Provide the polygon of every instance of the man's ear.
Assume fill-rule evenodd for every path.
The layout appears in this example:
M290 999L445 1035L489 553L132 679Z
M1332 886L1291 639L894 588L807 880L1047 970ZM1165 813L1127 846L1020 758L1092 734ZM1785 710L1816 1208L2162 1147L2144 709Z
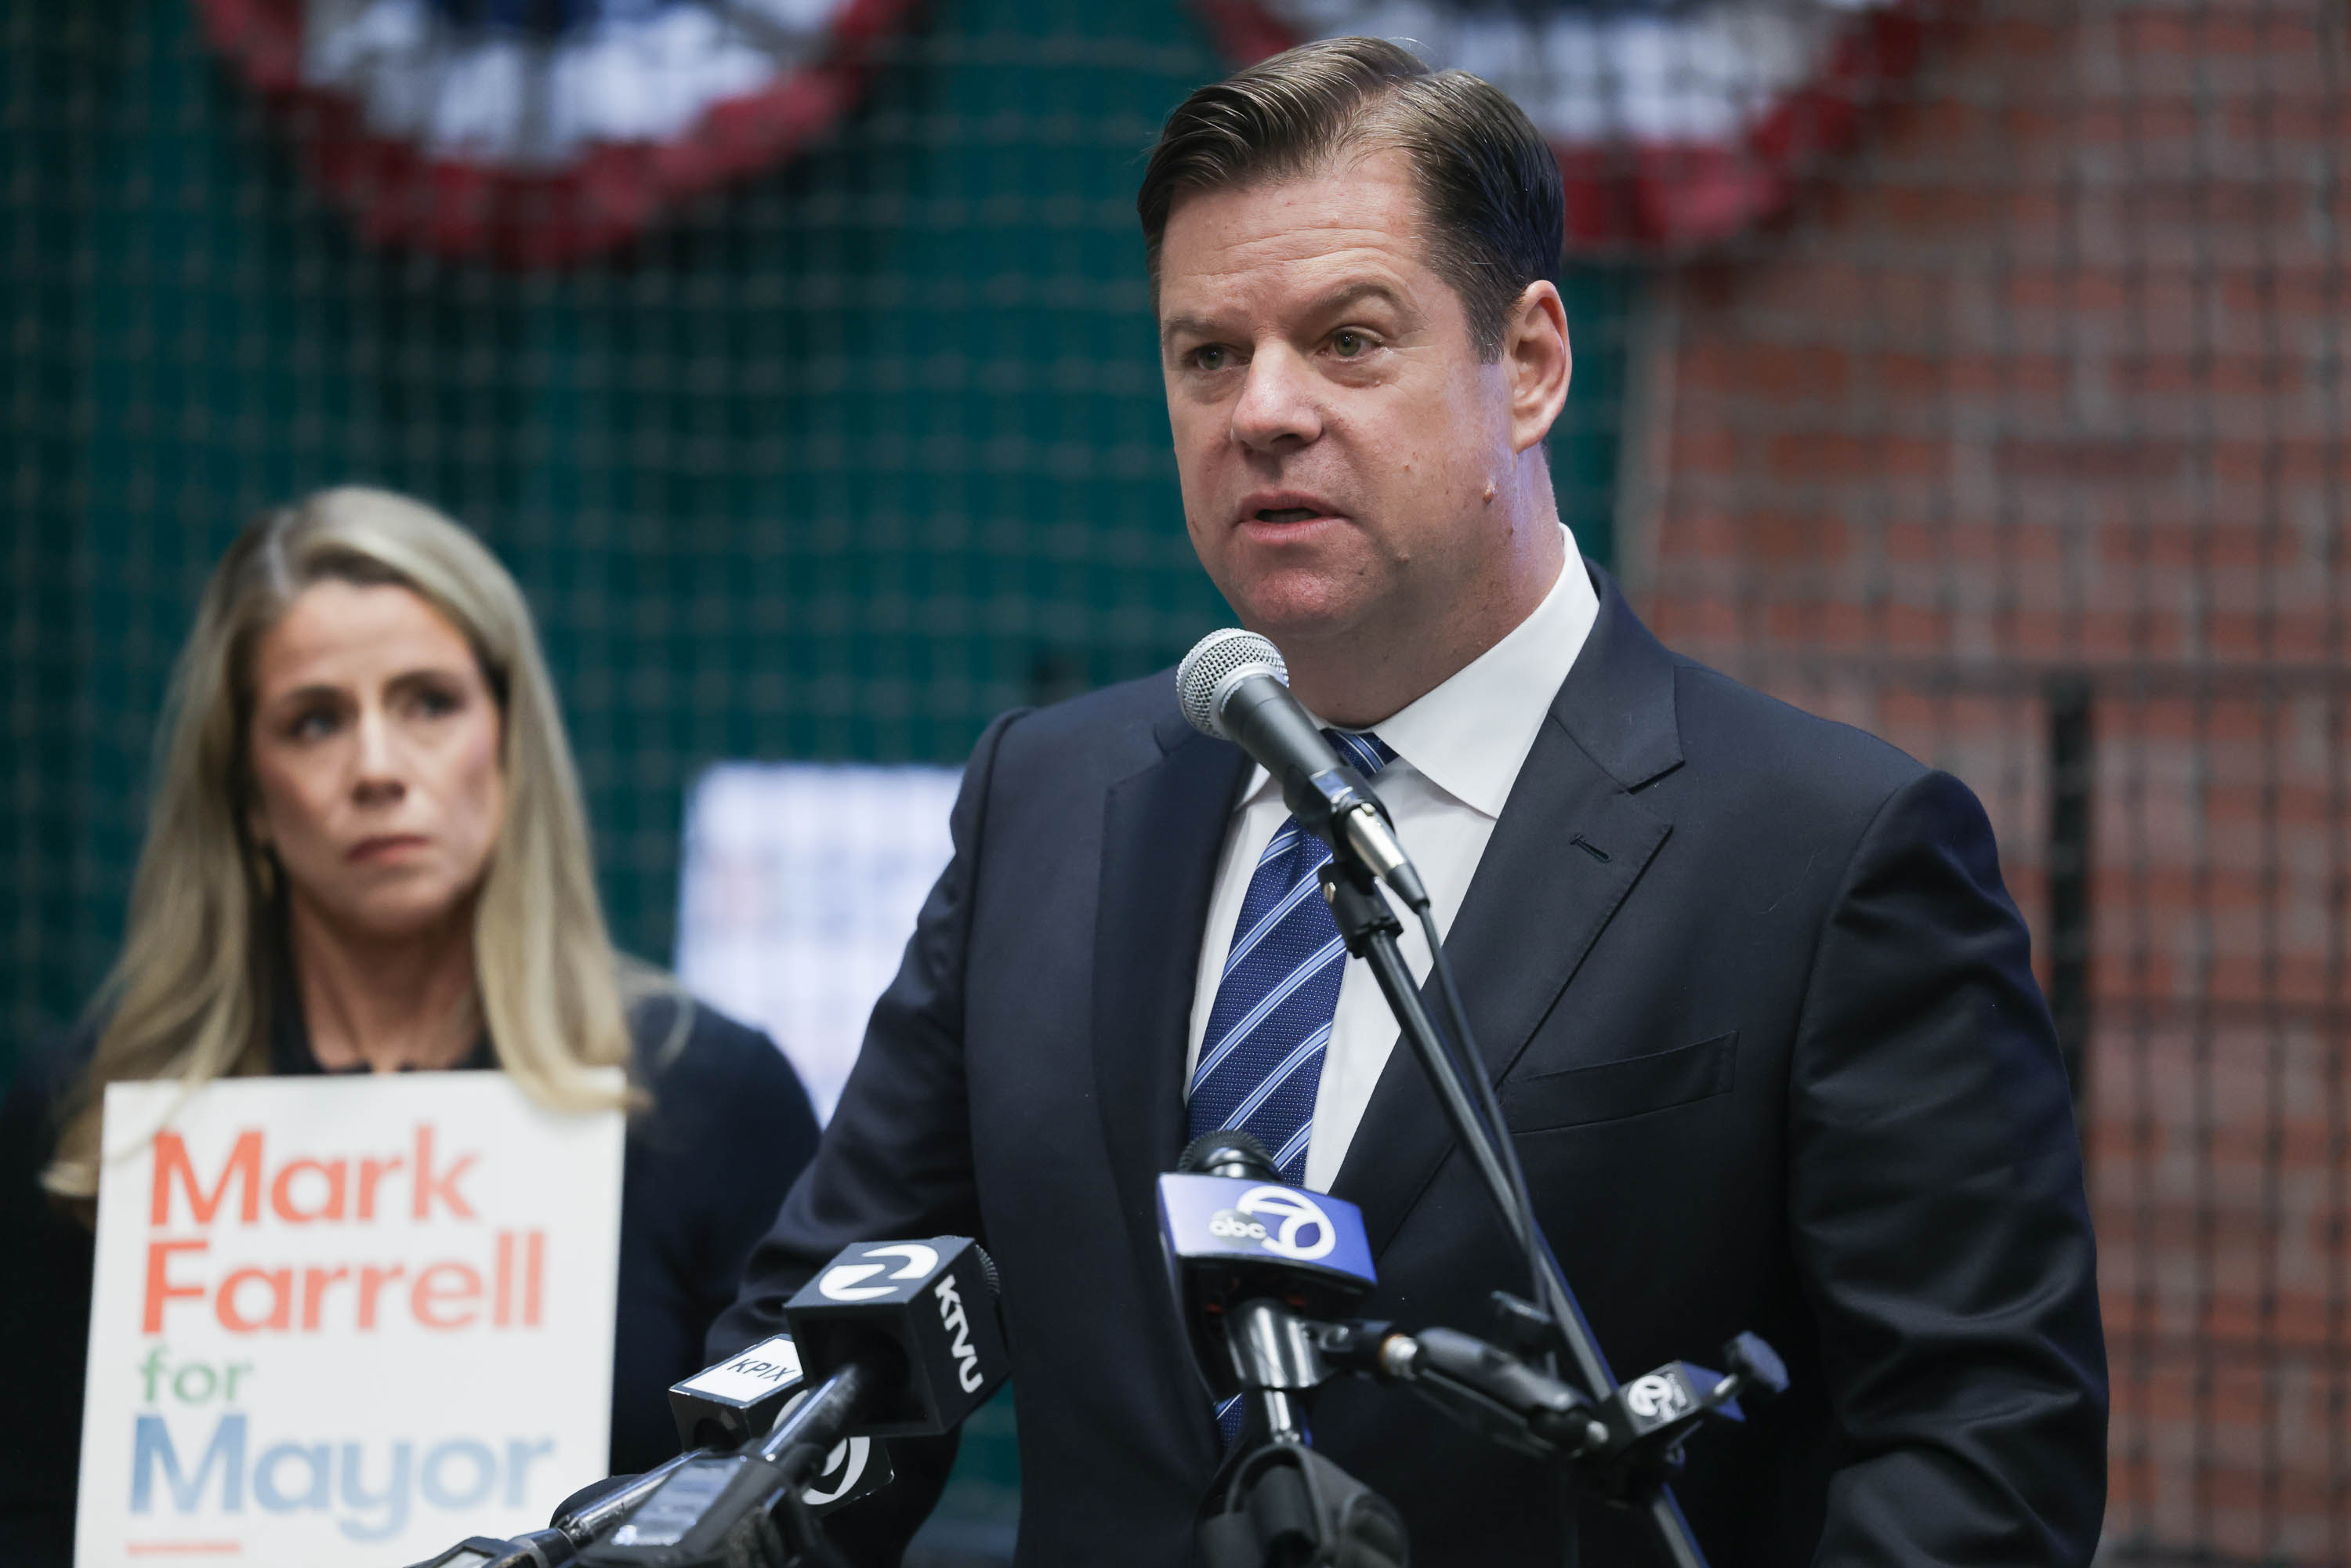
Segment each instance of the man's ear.
M1564 406L1572 378L1573 360L1562 301L1554 284L1546 279L1530 284L1506 315L1503 325L1500 358L1507 375L1510 393L1513 452L1523 453L1545 439Z

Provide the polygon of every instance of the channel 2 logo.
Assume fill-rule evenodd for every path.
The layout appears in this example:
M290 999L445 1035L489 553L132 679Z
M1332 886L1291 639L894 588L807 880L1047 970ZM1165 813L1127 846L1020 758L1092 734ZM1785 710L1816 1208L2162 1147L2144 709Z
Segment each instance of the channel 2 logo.
M863 1478L871 1462L873 1438L855 1436L837 1443L827 1454L822 1469L803 1491L802 1501L811 1507L825 1507L847 1499ZM779 1409L775 1422L778 1426L810 1396L805 1388L792 1396Z
M1235 1207L1218 1210L1208 1219L1209 1233L1220 1241L1244 1246L1253 1244L1270 1253L1299 1261L1315 1261L1332 1252L1339 1234L1327 1214L1306 1195L1293 1188L1262 1185L1243 1195Z

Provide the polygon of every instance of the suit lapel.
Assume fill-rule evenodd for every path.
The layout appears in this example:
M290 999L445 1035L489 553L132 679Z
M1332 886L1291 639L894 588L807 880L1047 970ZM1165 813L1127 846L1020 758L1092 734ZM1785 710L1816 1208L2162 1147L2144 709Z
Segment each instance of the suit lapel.
M1197 735L1172 710L1155 730L1165 753L1157 763L1113 785L1107 796L1093 971L1093 1048L1098 1102L1122 1217L1150 1300L1165 1321L1158 1326L1180 1344L1184 1333L1165 1281L1155 1178L1173 1167L1184 1142L1183 1071L1196 966L1220 851L1235 798L1248 772L1247 759L1237 747Z
M1670 824L1635 799L1632 791L1681 762L1674 715L1672 659L1640 624L1605 573L1593 568L1601 612L1528 755L1445 943L1489 1074L1499 1080L1515 1063L1670 831ZM1400 1041L1393 1048L1332 1191L1361 1207L1374 1253L1384 1248L1455 1143L1413 1051ZM1433 1015L1443 1017L1433 986L1423 989Z

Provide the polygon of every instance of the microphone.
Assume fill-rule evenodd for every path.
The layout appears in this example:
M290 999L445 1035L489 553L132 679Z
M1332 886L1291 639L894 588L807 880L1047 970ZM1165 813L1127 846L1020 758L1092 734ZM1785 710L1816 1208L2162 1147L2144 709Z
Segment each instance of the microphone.
M848 1438L943 1435L987 1400L1009 1375L1009 1359L998 1321L995 1266L977 1243L964 1237L852 1244L785 1306L801 1391L764 1435L734 1453L691 1455L579 1558L585 1568L757 1568L804 1558L829 1558L801 1493ZM785 1358L772 1340L744 1354L761 1364L694 1391L700 1399L737 1399L738 1411L754 1412L769 1398ZM773 1516L780 1508L796 1533L789 1544ZM694 1385L727 1371L730 1362L686 1382Z
M1401 1518L1389 1503L1311 1448L1302 1401L1332 1374L1322 1349L1328 1340L1346 1354L1361 1341L1375 1342L1384 1327L1321 1322L1353 1302L1375 1282L1367 1239L1354 1206L1282 1184L1262 1144L1243 1131L1224 1130L1196 1139L1159 1183L1163 1238L1203 1372L1217 1364L1204 1344L1209 1322L1221 1322L1229 1373L1210 1377L1218 1395L1237 1385L1250 1399L1245 1437L1221 1467L1196 1520L1196 1559L1207 1568L1261 1568L1265 1564L1344 1563L1358 1568L1406 1568L1409 1546Z
M1228 628L1211 632L1196 643L1178 666L1176 680L1184 716L1200 732L1237 743L1280 784L1285 802L1302 825L1341 853L1353 852L1416 911L1427 908L1429 895L1396 837L1370 783L1343 761L1289 689L1286 663L1271 641L1241 629Z
M561 1568L576 1561L580 1547L592 1543L611 1523L628 1513L681 1468L705 1455L698 1450L681 1454L638 1476L609 1479L576 1492L560 1505L549 1527L509 1539L471 1537L410 1568Z
M806 1399L809 1384L793 1338L778 1333L673 1385L668 1395L683 1449L732 1449L762 1437ZM802 1501L819 1514L827 1513L890 1485L894 1474L885 1444L863 1436L846 1438L829 1454L821 1473L802 1493Z
M1197 1138L1178 1160L1178 1171L1158 1178L1163 1241L1197 1362L1213 1395L1221 1401L1237 1391L1251 1396L1251 1416L1276 1439L1306 1440L1301 1398L1329 1376L1311 1328L1314 1321L1340 1316L1377 1282L1360 1212L1344 1201L1282 1184L1263 1145L1249 1134L1227 1129Z
M976 1241L964 1238L935 1238L929 1240L853 1243L787 1303L784 1310L810 1379L824 1378L850 1366L869 1366L876 1375L876 1390L854 1429L876 1437L929 1437L951 1431L991 1396L1011 1370L996 1309L999 1290L996 1266Z
M682 1450L709 1447L733 1448L770 1429L792 1394L805 1387L806 1379L796 1344L789 1334L777 1334L672 1385L668 1396Z
M1276 1183L1282 1181L1265 1145L1252 1134L1237 1128L1226 1128L1196 1137L1178 1155L1176 1174L1196 1174Z

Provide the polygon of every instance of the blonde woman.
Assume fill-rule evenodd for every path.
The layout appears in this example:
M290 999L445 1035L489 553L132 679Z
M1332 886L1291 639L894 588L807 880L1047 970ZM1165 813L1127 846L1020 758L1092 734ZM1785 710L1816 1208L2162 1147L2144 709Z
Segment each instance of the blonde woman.
M22 1066L0 1117L0 1343L8 1347L11 1418L0 1426L0 1501L12 1565L69 1561L104 1084L123 1080L469 1068L504 1070L541 1103L575 1109L615 1103L601 1067L628 1068L629 1088L611 1453L614 1470L643 1469L675 1449L664 1389L699 1364L703 1337L818 1135L803 1087L768 1038L687 1001L666 978L614 953L599 905L575 774L527 606L509 575L471 534L421 503L379 490L322 491L248 528L215 569L174 677L152 812L120 957L80 1032Z

